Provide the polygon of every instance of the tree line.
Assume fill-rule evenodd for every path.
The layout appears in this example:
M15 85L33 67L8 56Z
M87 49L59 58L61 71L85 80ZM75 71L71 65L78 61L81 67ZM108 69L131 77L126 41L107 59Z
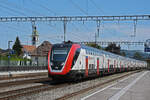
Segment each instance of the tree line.
M114 43L112 43L108 44L108 46L104 48L103 48L97 44L93 43L90 43L86 45L89 46L99 49L103 50L116 54L123 56L126 56L126 53L125 52L121 52L121 48L119 44L118 46ZM135 52L133 56L134 59L143 60L143 59L141 55L139 52Z

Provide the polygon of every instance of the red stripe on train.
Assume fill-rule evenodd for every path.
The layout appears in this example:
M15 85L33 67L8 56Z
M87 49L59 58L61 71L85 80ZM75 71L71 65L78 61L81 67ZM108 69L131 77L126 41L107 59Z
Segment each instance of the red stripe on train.
M87 55L85 61L86 59L86 65L85 76L88 76L88 57Z
M97 75L99 75L99 58L97 58Z
M52 48L51 48L49 52L48 53L48 74L50 74L50 56Z

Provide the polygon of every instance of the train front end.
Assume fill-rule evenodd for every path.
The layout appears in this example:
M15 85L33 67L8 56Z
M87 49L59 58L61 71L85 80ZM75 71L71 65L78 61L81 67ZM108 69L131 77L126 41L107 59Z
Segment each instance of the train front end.
M61 79L59 78L63 79L61 78L66 77L64 78L69 77L70 72L71 72L73 60L75 53L78 48L80 48L80 45L78 44L55 44L51 47L53 48L49 51L48 58L48 73L49 77L53 78L54 79Z

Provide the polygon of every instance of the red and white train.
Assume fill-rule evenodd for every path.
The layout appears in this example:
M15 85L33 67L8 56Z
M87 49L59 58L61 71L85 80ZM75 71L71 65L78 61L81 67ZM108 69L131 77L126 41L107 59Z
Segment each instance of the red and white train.
M125 57L117 55L101 50L83 45L79 44L70 43L66 44L64 43L62 44L54 44L49 52L48 57L48 73L49 77L50 77L57 80L58 79L62 79L66 78L71 79L79 79L87 77L98 76L100 76L106 74L112 74L112 73L128 71L133 70L144 68L148 65L147 64L145 61L141 61Z

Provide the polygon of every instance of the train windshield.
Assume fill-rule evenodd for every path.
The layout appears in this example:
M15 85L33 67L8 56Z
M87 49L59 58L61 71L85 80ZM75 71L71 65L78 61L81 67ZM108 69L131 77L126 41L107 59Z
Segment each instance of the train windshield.
M51 55L51 61L55 61L64 62L66 59L68 52L68 48L55 48L57 49L53 49Z

